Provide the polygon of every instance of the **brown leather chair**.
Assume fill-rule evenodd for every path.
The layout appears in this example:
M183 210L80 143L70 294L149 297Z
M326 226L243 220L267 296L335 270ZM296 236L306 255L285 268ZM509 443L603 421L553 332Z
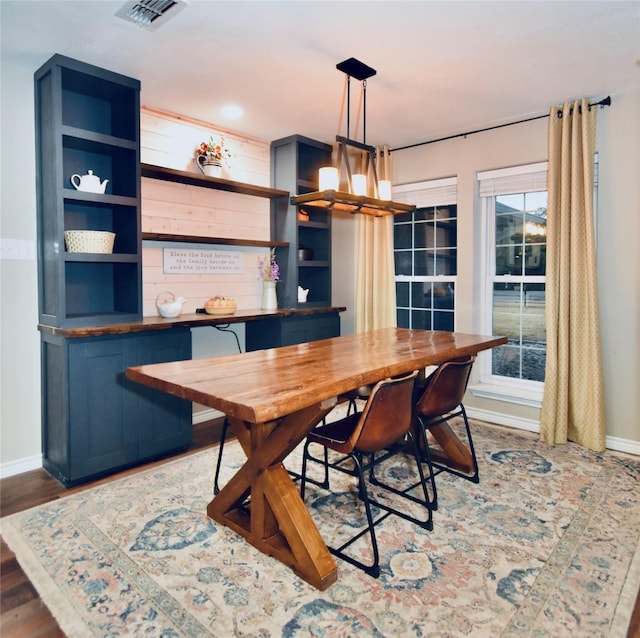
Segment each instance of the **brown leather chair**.
M348 402L347 417L353 412L358 412L358 401L366 401L370 396L373 386L368 384L367 386L363 386L339 396L338 399L338 403Z
M475 483L479 482L478 465L468 420L462 400L466 391L471 369L476 357L469 356L463 358L449 361L439 365L435 371L424 380L422 387L415 385L418 398L416 404L416 419L420 428L424 457L429 465L433 497L430 504L434 510L438 507L435 476L444 471L462 477ZM428 434L459 415L463 419L466 431L467 442L472 462L471 473L463 472L435 460L429 449Z
M362 412L350 414L340 420L319 426L308 435L304 450L300 491L303 500L307 482L329 489L329 467L358 478L359 498L363 501L367 519L367 528L337 548L328 547L331 553L362 569L374 577L379 577L379 555L374 526L391 514L396 514L429 530L433 529L432 516L419 450L411 431L413 408L412 404L414 385L417 372L397 378L383 380L374 386ZM383 483L375 476L374 467L394 455L409 448L414 457L422 491L421 498L409 493L415 486L396 487ZM419 519L402 510L392 507L390 503L371 499L367 491L365 471L369 471L369 483L423 506L427 512L425 520ZM347 547L369 531L373 554L373 562L368 565L343 552ZM324 481L317 481L307 476L307 461L314 461L324 465ZM324 458L318 458L310 454L309 449L312 443L323 446ZM341 455L338 460L329 461L327 450L333 450ZM374 521L372 513L372 506L383 510L383 514Z

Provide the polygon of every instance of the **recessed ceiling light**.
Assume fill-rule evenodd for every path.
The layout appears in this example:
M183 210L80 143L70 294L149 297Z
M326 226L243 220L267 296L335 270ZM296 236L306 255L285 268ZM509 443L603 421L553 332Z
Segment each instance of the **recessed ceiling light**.
M242 108L236 105L229 104L231 105L226 105L221 108L221 113L225 118L232 119L237 119L243 116L244 112Z

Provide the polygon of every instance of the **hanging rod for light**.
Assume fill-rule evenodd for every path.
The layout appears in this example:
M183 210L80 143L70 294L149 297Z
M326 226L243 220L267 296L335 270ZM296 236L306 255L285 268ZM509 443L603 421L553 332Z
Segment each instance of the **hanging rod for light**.
M336 68L347 75L347 137L335 136L338 148L337 167L325 167L320 171L331 171L332 187L324 187L319 177L319 191L291 197L291 204L312 206L329 210L335 210L378 216L412 212L417 207L409 204L391 202L391 183L386 180L379 182L376 169L376 151L374 147L366 144L366 80L376 74L376 70L354 58L350 58L337 64ZM363 84L363 141L359 142L349 138L350 130L350 82L352 76ZM350 147L362 153L363 158L362 162L361 175L352 174L348 152ZM346 171L349 192L339 191L340 175L343 166ZM356 182L357 176L363 181L362 192ZM369 174L373 179L373 183L366 186L366 178Z

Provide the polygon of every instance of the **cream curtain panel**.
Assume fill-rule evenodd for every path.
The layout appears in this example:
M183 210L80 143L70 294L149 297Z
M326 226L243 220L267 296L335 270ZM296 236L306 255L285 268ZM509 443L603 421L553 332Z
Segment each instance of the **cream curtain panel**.
M589 109L588 99L551 108L548 139L549 151L547 237L546 295L547 352L540 432L541 439L550 444L565 443L569 440L596 451L604 451L606 431L601 355L593 207L593 198L596 109Z
M393 249L393 216L375 217L359 214L358 221L357 267L355 310L355 328L356 332L396 326L395 271ZM379 179L391 179L391 158L388 147L376 151L377 164L376 169Z

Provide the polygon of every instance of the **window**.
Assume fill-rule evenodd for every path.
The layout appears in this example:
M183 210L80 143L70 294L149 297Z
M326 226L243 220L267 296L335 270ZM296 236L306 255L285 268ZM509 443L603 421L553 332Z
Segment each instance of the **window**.
M456 178L435 181L401 186L394 189L394 200L414 203L419 207L415 212L394 216L394 249L397 311L397 326L408 328L443 330L455 330L455 286L457 271L457 235Z
M546 256L546 218L547 214L546 163L478 174L482 196L487 250L485 264L485 324L491 333L508 336L508 343L492 350L490 356L485 357L483 376L495 383L500 378L530 388L541 385L544 380L546 357L545 292Z
M496 349L492 363L492 374L512 378L543 382L546 356L545 293L547 191L534 192L504 195L493 198L494 235L493 260L494 270L492 296L492 333L509 336L509 343Z

